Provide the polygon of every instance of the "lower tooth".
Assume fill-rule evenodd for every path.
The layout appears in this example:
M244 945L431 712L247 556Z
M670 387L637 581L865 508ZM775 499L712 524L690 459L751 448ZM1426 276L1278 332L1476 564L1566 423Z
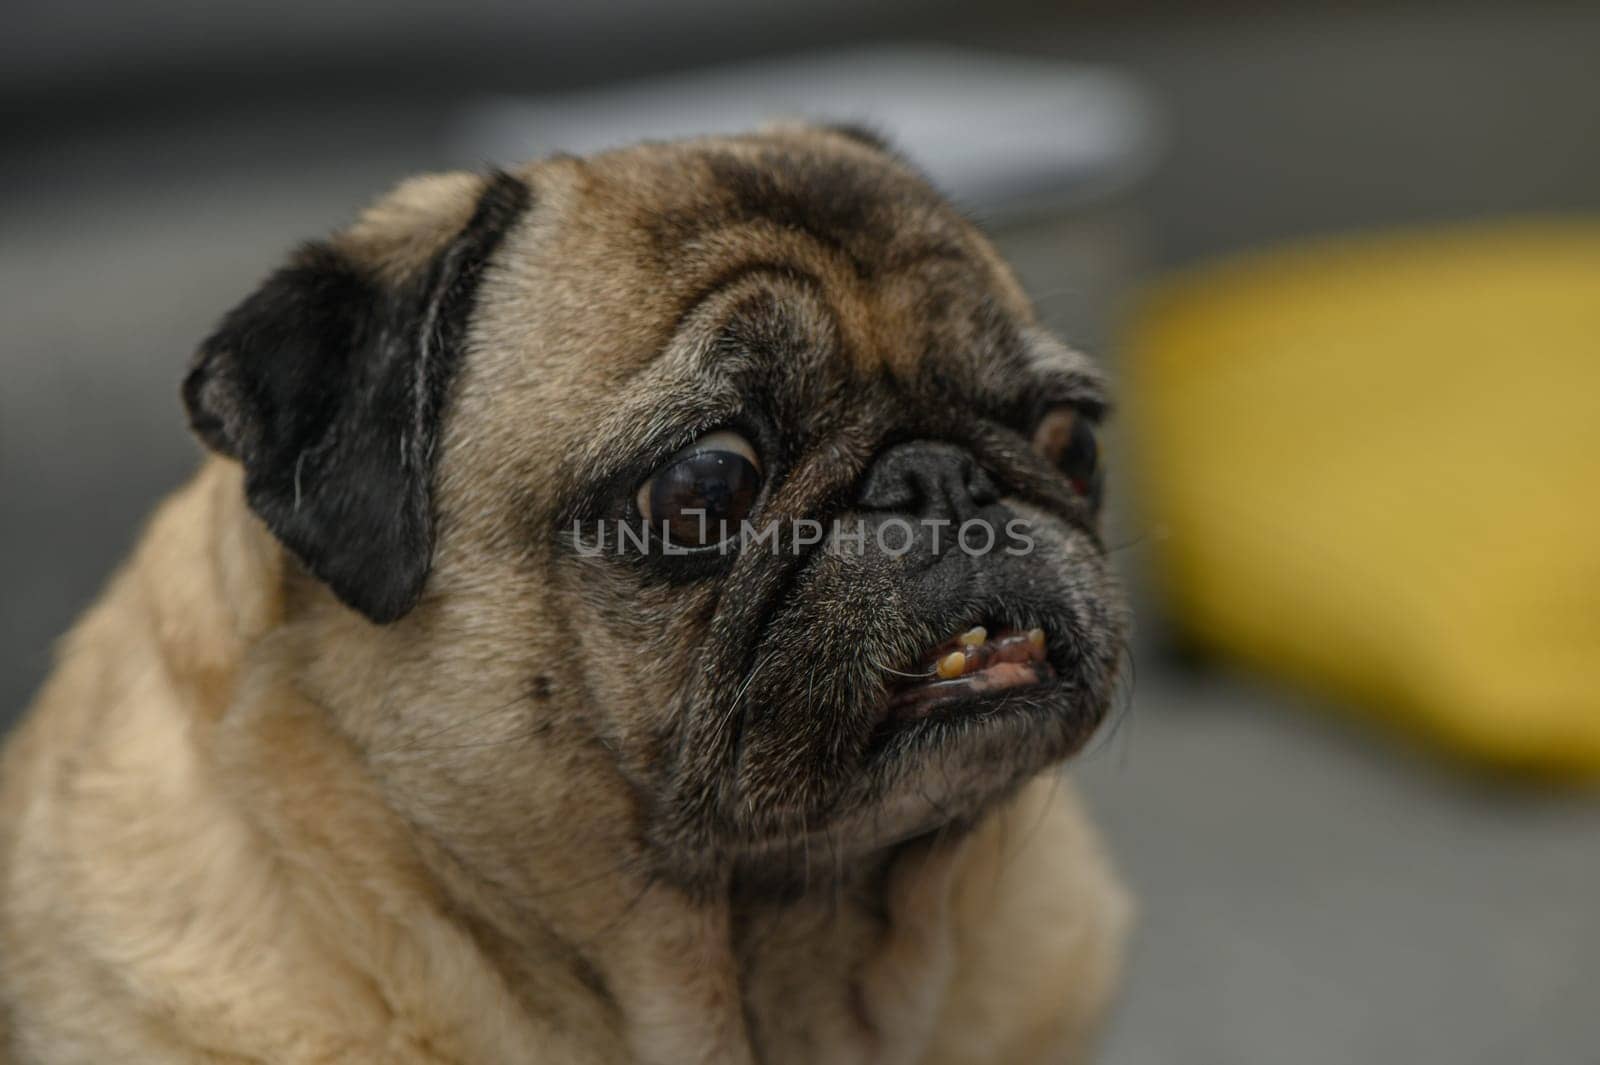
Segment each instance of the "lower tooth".
M953 679L962 676L965 671L968 657L961 651L953 651L939 659L936 668L938 676L943 679Z

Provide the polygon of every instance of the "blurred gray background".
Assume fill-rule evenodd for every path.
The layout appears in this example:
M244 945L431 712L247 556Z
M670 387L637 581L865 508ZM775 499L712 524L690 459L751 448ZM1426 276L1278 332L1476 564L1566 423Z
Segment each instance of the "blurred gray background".
M48 668L51 642L91 599L155 500L185 477L199 453L184 431L175 387L194 343L295 241L328 230L405 173L462 162L463 131L485 100L541 99L733 61L760 62L837 47L937 44L1118 71L1147 96L1160 158L1131 185L996 222L996 233L1059 330L1114 362L1117 318L1139 283L1177 265L1302 235L1425 222L1600 209L1600 6L1523 4L1364 6L1231 4L1184 16L1155 5L906 2L513 4L469 2L203 5L167 0L71 7L28 0L8 6L0 42L0 312L5 323L0 418L0 721L21 711ZM1590 797L1539 794L1461 773L1378 739L1308 699L1183 660L1161 639L1160 604L1143 577L1138 521L1127 520L1125 566L1142 603L1131 709L1085 758L1080 777L1141 899L1143 926L1105 1060L1115 1063L1600 1063L1600 806Z

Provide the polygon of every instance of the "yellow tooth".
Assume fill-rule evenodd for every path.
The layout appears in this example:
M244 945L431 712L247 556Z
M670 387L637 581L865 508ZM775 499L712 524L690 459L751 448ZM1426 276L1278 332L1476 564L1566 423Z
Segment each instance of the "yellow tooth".
M1036 650L1043 651L1046 646L1046 638L1044 630L1040 628L1035 628L1028 631L1027 637L1032 647Z
M943 679L954 679L963 675L966 665L966 655L959 651L952 651L938 660L937 667L938 676Z
M959 636L959 642L967 647L976 647L982 645L988 638L987 630L981 626L976 626Z

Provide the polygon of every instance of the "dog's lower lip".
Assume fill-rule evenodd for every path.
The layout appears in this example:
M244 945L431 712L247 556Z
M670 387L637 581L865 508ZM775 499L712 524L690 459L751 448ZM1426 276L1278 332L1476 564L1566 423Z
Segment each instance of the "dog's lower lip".
M925 656L922 669L892 693L886 709L891 720L909 720L927 716L936 706L953 700L1042 683L1057 676L1046 656L1047 639L1042 629L1026 630L1002 629L992 637L979 625L945 641Z

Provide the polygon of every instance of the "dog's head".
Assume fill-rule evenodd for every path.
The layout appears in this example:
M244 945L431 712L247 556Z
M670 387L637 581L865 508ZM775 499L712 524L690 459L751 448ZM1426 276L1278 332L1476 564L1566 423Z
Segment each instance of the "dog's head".
M204 346L184 388L194 427L211 446L243 464L248 503L296 560L286 597L297 681L361 748L378 783L403 814L474 868L517 866L524 851L616 847L684 885L791 873L812 849L839 862L972 817L1028 777L1079 749L1108 710L1124 615L1099 538L1095 424L1106 400L1087 360L1042 332L1012 275L982 236L890 151L854 133L807 128L627 149L584 160L558 159L496 176L446 175L407 182L333 240L307 247L228 317Z

